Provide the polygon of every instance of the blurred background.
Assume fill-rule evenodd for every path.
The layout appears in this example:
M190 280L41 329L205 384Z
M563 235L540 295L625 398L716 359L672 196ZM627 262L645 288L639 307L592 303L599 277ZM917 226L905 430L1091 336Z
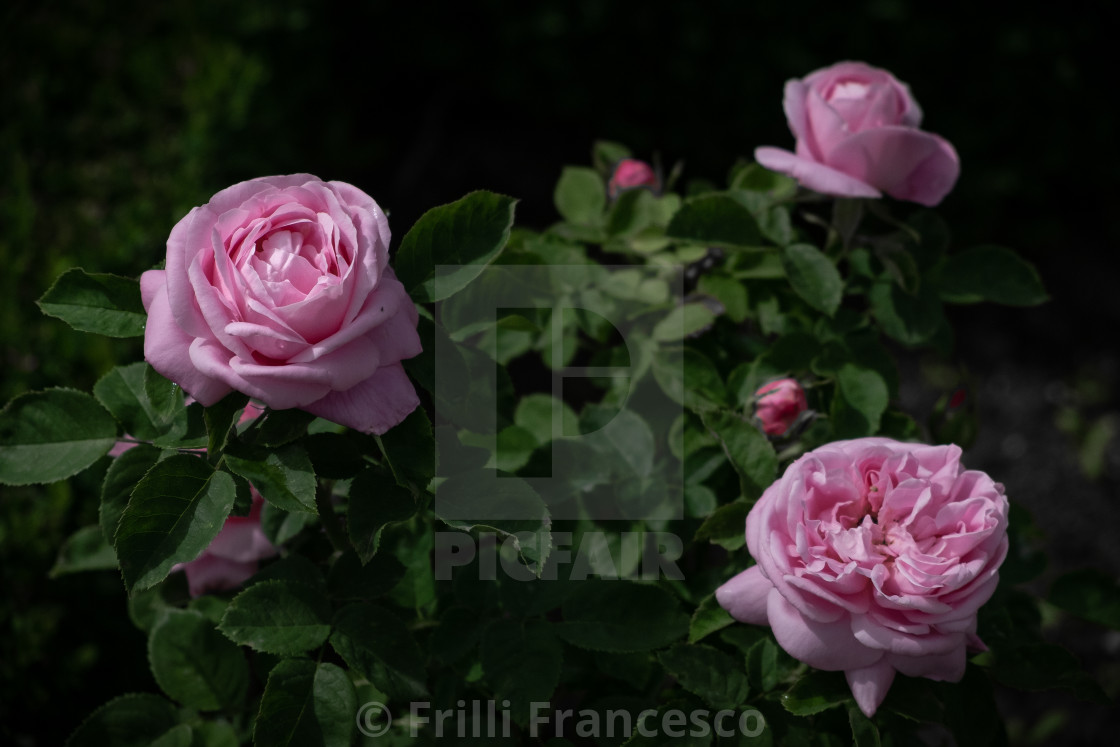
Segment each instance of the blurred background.
M926 113L923 127L950 139L962 158L962 179L938 211L953 229L956 248L992 242L1011 246L1038 265L1053 300L1027 311L983 306L956 307L957 347L951 359L904 352L902 405L921 422L962 381L981 428L966 461L1004 481L1014 504L1032 512L1052 559L1036 590L1060 572L1087 566L1120 575L1120 545L1114 538L1120 471L1120 361L1115 332L1120 315L1112 255L1120 249L1117 184L1119 116L1114 102L1114 19L1086 4L1050 4L1045 11L988 16L899 0L788 3L553 0L452 3L323 3L307 0L58 2L13 0L0 13L5 38L0 63L0 402L28 390L63 384L87 390L112 364L140 359L140 342L84 336L39 313L34 301L70 266L134 276L162 259L165 236L180 217L224 186L256 176L304 171L358 185L388 210L396 243L423 211L481 187L518 197L518 222L541 229L555 220L551 194L563 164L588 164L593 139L625 142L642 158L684 163L684 177L722 183L731 164L761 144L792 145L781 106L783 82L845 58L888 68L909 85ZM59 545L73 530L96 521L99 474L42 488L2 488L0 523L0 742L58 745L91 709L125 691L156 691L146 665L144 637L128 621L120 579L106 572L48 579ZM1114 712L1050 692L1001 698L1015 744L1089 744L1117 727ZM1075 650L1115 698L1120 680L1120 638L1055 614L1051 638Z

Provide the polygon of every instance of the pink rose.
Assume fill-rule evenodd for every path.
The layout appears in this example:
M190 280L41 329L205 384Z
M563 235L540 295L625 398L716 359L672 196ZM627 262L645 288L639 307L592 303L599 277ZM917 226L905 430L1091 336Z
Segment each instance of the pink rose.
M344 182L327 182L306 174L253 179L220 191L204 206L196 207L174 227L167 243L166 270L147 271L141 278L141 291L148 318L145 333L145 357L151 365L207 407L235 389L275 409L298 408L364 432L382 433L401 421L418 405L418 398L399 361L421 353L416 310L388 263L389 228L384 213L368 195Z
M808 408L806 396L802 387L795 379L785 378L767 383L755 392L756 405L755 414L761 423L764 432L768 435L778 436L783 435Z
M959 175L959 159L953 147L941 137L918 129L923 114L906 86L886 71L858 62L843 62L812 73L802 80L786 81L784 107L791 131L796 139L796 153L773 147L761 147L755 150L755 159L768 169L790 175L806 187L822 193L844 197L880 197L883 191L895 198L934 207L953 187Z
M828 444L802 456L762 495L746 519L746 540L756 565L732 578L715 592L718 602L741 622L770 625L779 644L794 657L821 670L844 670L857 704L870 717L884 698L896 673L957 682L965 672L967 647L985 649L976 635L977 610L992 595L998 582L998 569L1007 552L1007 503L1002 486L983 473L962 468L959 447L903 443L884 438L866 438Z
M608 193L612 199L617 197L622 191L639 187L648 187L654 190L659 189L660 181L654 170L646 162L636 159L623 159L616 165L608 183Z
M212 591L221 591L235 588L243 583L257 572L259 560L275 556L278 552L264 534L260 525L260 516L263 505L262 497L253 489L253 503L249 515L245 517L230 516L212 542L194 561L173 565L172 572L182 570L186 573L190 595L196 597Z

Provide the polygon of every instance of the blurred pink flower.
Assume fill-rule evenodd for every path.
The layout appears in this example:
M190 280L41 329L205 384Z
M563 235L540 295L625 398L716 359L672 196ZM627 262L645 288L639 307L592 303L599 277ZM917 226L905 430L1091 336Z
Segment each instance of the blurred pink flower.
M767 383L758 389L755 394L756 403L755 414L761 423L764 432L768 435L779 436L785 434L788 430L808 408L806 396L802 387L794 378L784 378Z
M208 547L193 561L172 566L172 571L185 570L191 597L197 597L206 593L236 588L257 572L258 561L277 555L277 549L266 537L260 525L260 517L264 501L255 489L251 489L253 501L249 515L244 517L229 516L223 527Z

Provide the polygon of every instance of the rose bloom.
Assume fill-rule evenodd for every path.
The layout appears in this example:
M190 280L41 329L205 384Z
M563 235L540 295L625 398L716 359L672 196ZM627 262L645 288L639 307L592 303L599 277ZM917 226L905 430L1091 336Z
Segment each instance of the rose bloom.
M755 414L761 423L764 432L768 435L779 436L784 434L808 408L806 396L802 387L795 379L785 378L766 383L755 392L756 405Z
M715 592L718 602L741 622L770 625L779 644L792 656L820 670L843 670L860 709L871 717L885 696L896 673L957 682L965 672L967 647L985 650L976 634L977 610L992 595L998 582L998 569L1007 552L1007 503L1002 486L983 473L962 468L959 447L904 443L884 438L866 438L828 444L802 456L763 494L746 518L746 545L758 564L735 576Z
M792 176L804 186L821 193L845 197L880 197L884 192L897 199L933 206L939 203L953 187L959 175L959 159L952 145L939 136L919 129L923 113L907 87L888 72L859 62L843 62L814 72L802 80L790 80L785 84L784 107L790 129L796 139L795 153L772 147L756 148L755 159L766 168Z
M659 189L660 181L654 170L646 162L636 159L623 159L616 165L608 183L608 192L611 198L616 198L622 191L640 187L648 187L654 190Z
M275 556L278 551L266 537L260 526L260 517L264 501L256 490L252 488L253 502L249 515L244 517L230 516L209 546L194 560L173 566L171 572L182 570L186 573L190 595L195 598L209 592L233 589L242 584L257 572L259 560Z
M399 361L421 353L416 310L388 263L389 230L386 217L371 197L347 183L322 181L310 174L258 178L229 187L192 211L175 226L167 242L166 270L147 271L141 278L142 299L148 316L145 332L145 358L159 372L208 407L233 390L245 393L274 409L297 408L364 432L382 433L403 420L420 402Z

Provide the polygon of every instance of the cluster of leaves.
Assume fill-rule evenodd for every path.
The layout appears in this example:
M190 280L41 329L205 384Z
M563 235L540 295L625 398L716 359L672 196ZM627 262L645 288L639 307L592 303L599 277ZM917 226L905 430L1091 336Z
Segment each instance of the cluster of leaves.
M1008 249L986 246L951 252L946 226L925 209L898 220L879 202L822 200L754 164L736 164L724 189L693 183L684 194L640 188L609 200L604 186L612 164L629 153L617 144L599 143L593 168L566 168L554 193L562 221L541 233L513 227L514 200L481 191L427 212L405 236L394 259L397 274L420 309L424 354L405 363L424 405L381 438L354 433L297 410L266 412L246 425L237 420L248 399L236 393L205 409L142 362L114 368L87 393L60 388L18 396L0 414L0 481L13 484L56 481L90 468L104 470L99 524L79 531L61 551L56 573L119 568L161 693L115 697L78 726L70 744L351 744L358 736L362 703L382 702L395 717L384 740L422 744L437 738L432 721L410 716L413 702L456 711L457 741L502 741L468 704L493 700L508 714L510 743L531 732L535 703L592 714L754 709L765 719L762 744L911 744L919 730L948 729L960 744L990 744L1000 736L991 681L1027 688L1064 687L1089 698L1101 695L1068 653L1041 640L1037 600L1012 587L1038 576L1041 559L1028 552L1029 522L1013 511L1013 548L999 595L983 610L981 635L990 646L956 686L900 677L874 720L856 709L841 674L812 671L784 654L767 629L737 624L714 602L713 589L752 562L742 545L745 514L786 464L808 449L836 439L875 435L930 440L916 420L893 406L900 382L892 345L952 348L944 305L985 301L1026 306L1046 299L1035 271ZM250 511L250 483L266 500L261 527L282 552L239 591L190 599L174 566L199 556L229 517ZM144 334L137 282L75 269L64 274L39 302L43 310L81 330L122 338ZM814 416L780 440L767 439L751 419L755 389L778 375L803 382ZM1052 603L1115 628L1118 590L1097 577L1061 580ZM563 745L585 736L552 719L541 731ZM599 734L596 744L655 743L650 737ZM695 744L739 742L709 733L690 737ZM105 456L122 439L138 444L111 460Z

